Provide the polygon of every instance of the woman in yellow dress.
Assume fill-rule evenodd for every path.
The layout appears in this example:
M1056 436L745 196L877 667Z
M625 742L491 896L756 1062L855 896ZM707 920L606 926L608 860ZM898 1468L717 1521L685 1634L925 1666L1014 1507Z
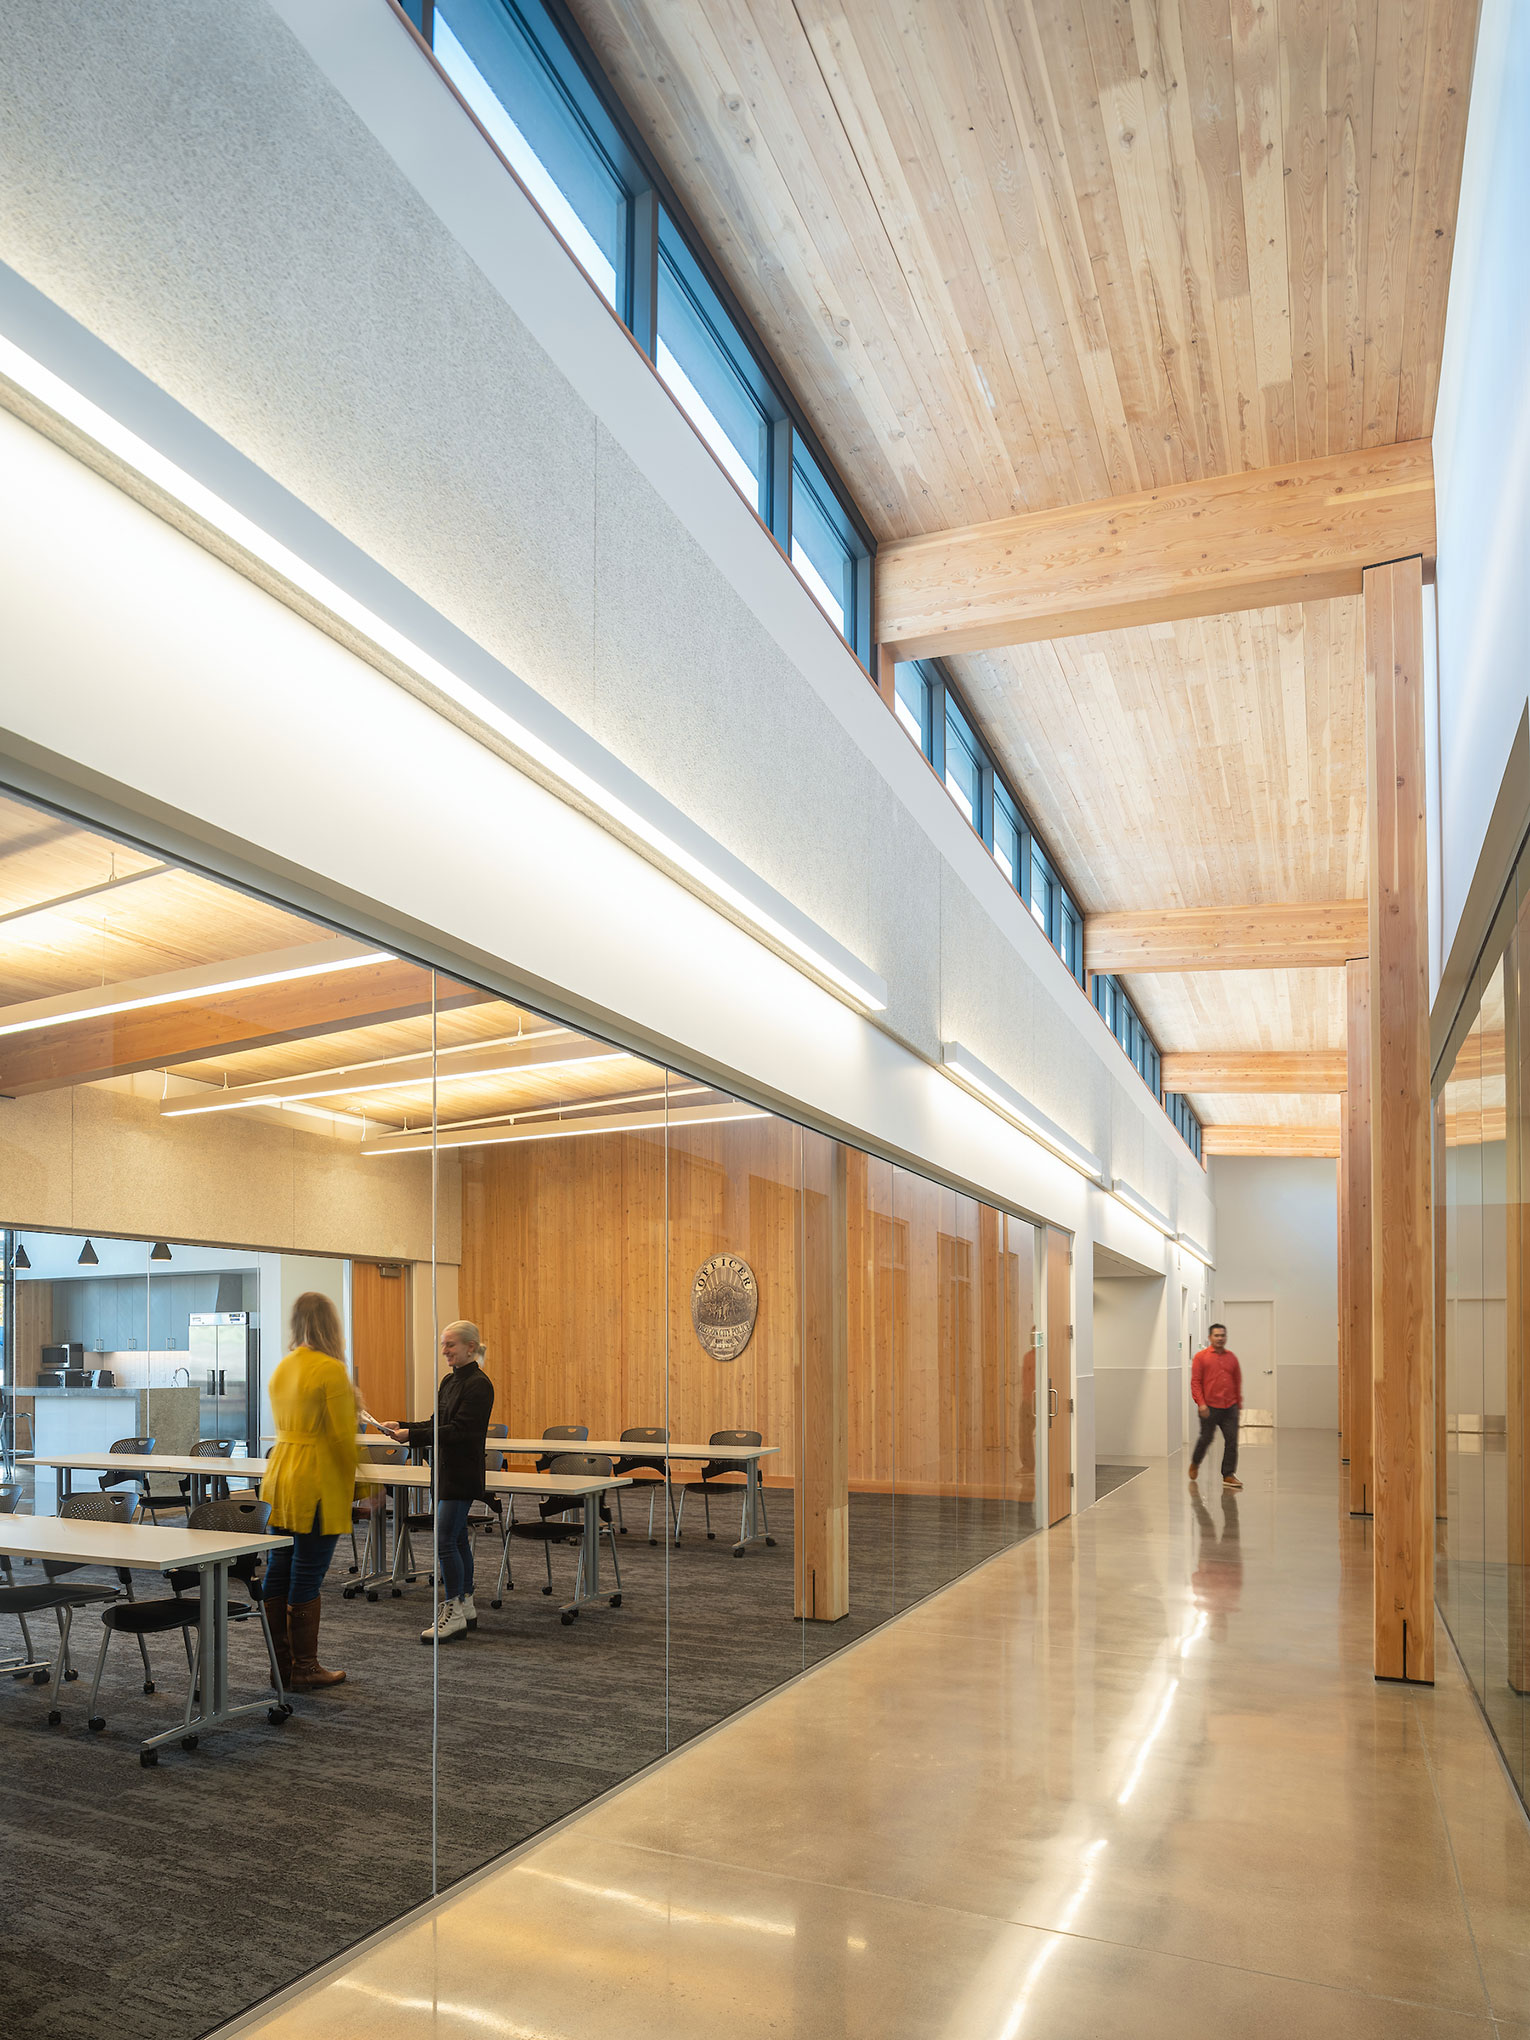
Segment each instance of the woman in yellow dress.
M358 1402L344 1364L341 1324L334 1302L320 1292L307 1292L296 1298L291 1317L292 1348L271 1375L269 1393L277 1437L259 1493L271 1508L271 1528L291 1537L294 1543L272 1553L264 1584L264 1600L284 1686L300 1692L341 1683L346 1673L323 1669L317 1654L321 1587L340 1535L349 1529L358 1458Z

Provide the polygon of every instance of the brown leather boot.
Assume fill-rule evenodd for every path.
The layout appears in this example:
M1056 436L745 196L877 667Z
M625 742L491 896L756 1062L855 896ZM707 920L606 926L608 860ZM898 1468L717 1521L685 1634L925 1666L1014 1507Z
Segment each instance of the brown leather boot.
M263 1603L270 1630L281 1683L284 1689L292 1687L293 1661L289 1622L289 1607L286 1598L267 1597Z
M289 1607L289 1621L293 1664L291 1690L306 1691L332 1686L345 1681L345 1672L327 1670L318 1662L317 1645L322 1600L317 1597L311 1601Z

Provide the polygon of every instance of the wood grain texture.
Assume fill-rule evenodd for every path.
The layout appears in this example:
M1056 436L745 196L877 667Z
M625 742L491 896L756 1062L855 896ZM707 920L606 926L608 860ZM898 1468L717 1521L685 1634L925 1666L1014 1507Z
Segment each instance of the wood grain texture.
M1422 562L1414 558L1369 570L1365 577L1368 758L1371 823L1370 852L1372 1348L1375 1486L1375 1668L1378 1676L1432 1682L1434 1666L1434 1409L1428 981Z
M1367 564L1416 551L1433 556L1435 533L1432 461L1428 441L1371 448L1252 472L1235 473L900 541L880 548L876 562L878 637L897 659L938 657L1117 629L1356 595Z
M857 0L573 0L573 10L882 540L1429 436L1432 426L1476 12L1474 0L1294 0L1252 9L1228 0L1182 0L1127 8L1102 0Z
M410 1408L411 1352L411 1272L408 1264L352 1261L351 1328L355 1381L364 1407L378 1416L401 1416Z
M1341 1476L1346 1502L1349 1455L1349 1405L1351 1373L1349 1292L1349 1173L1347 1095L1340 1121L1337 1190L1336 1314L1337 1318L1337 1411L1341 1464L1347 1470Z
M1436 1102L1433 1116L1432 1199L1433 1262L1433 1363L1435 1406L1435 1514L1438 1522L1448 1519L1448 1459L1447 1422L1448 1408L1447 1379L1449 1276L1448 1235L1448 1161L1446 1097L1443 1092ZM1511 1306L1508 1315L1510 1338L1514 1338L1514 1314Z
M1343 1053L1317 1050L1273 1050L1256 1052L1206 1051L1165 1053L1162 1058L1162 1081L1165 1090L1187 1092L1316 1094L1343 1092L1346 1086L1346 1065Z
M1530 1321L1530 1184L1526 1178L1526 1110L1530 1103L1530 1035L1521 984L1530 933L1530 899L1519 910L1502 969L1505 1040L1515 1046L1506 1068L1505 1216L1506 1236L1505 1445L1506 1677L1512 1691L1530 1694ZM1436 1364L1436 1453L1444 1458L1444 1384ZM1445 1185L1437 1168L1435 1229L1437 1241L1442 1233L1438 1206L1444 1203Z
M1370 968L1368 960L1355 960L1346 969L1349 1016L1348 1086L1345 1098L1347 1167L1346 1196L1347 1339L1349 1400L1345 1428L1349 1462L1348 1501L1351 1515L1372 1514L1374 1483L1372 1464L1372 1219Z
M1350 957L1366 953L1367 919L1364 901L1294 902L1242 907L1167 909L1160 912L1113 913L1085 918L1085 968L1100 973L1181 973L1206 971L1343 968Z
M853 1164L845 1145L805 1131L801 1134L803 1171L800 1252L803 1301L796 1427L802 1464L794 1491L794 1613L802 1620L833 1622L850 1613L849 1468L849 1204L852 1191L864 1203L866 1158L857 1154Z
M1203 1128L1203 1150L1207 1155L1339 1158L1340 1136L1338 1128L1324 1126L1248 1125L1240 1126L1222 1123Z

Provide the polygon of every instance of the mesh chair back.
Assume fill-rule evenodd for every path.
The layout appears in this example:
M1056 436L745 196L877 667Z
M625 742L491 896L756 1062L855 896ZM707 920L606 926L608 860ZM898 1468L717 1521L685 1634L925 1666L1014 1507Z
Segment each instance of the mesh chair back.
M396 1442L388 1445L366 1445L362 1449L366 1463L378 1465L404 1465L407 1461L407 1449L401 1444Z
M109 1449L109 1454L118 1455L151 1456L156 1449L156 1439L152 1437L140 1438L124 1438L113 1442ZM103 1472L99 1476L99 1486L104 1489L130 1483L141 1483L146 1487L146 1477L134 1472L111 1473Z
M757 1430L719 1430L710 1434L708 1442L714 1446L755 1447L763 1443L763 1434ZM705 1464L700 1478L704 1482L711 1482L723 1477L747 1478L744 1467L735 1461L712 1460Z
M61 1501L57 1513L60 1518L122 1524L130 1524L136 1503L128 1496L98 1492L67 1496ZM51 1580L80 1569L80 1562L62 1563L45 1561L42 1568L46 1578ZM125 1582L128 1577L126 1570L118 1568L118 1577Z
M581 1442L589 1439L588 1425L575 1424L571 1425L557 1425L546 1427L542 1434L543 1440L564 1440ZM554 1454L543 1454L536 1460L536 1471L550 1471Z
M192 1446L190 1456L198 1458L230 1458L232 1454L233 1441L220 1439L197 1440Z
M620 1476L627 1476L637 1471L650 1470L663 1475L668 1471L668 1463L663 1455L638 1455L624 1455L616 1461L614 1472ZM669 1437L668 1429L660 1427L629 1427L622 1430L619 1437L623 1443L667 1444Z
M21 1484L14 1482L9 1483L0 1483L0 1514L11 1514L16 1512L21 1493Z
M255 1496L242 1494L231 1498L210 1500L189 1511L186 1527L191 1530L234 1533L262 1533L269 1527L270 1506ZM235 1561L229 1568L230 1575L250 1587L264 1554L249 1553ZM197 1571L190 1569L170 1574L170 1582L176 1593L199 1584Z
M507 1438L509 1434L509 1428L507 1423L491 1423L487 1428L487 1436L491 1438Z
M612 1460L607 1456L595 1454L562 1454L553 1456L547 1465L538 1469L558 1475L571 1475L577 1477L608 1479L612 1476ZM583 1497L552 1495L539 1504L539 1512L544 1519L583 1509Z

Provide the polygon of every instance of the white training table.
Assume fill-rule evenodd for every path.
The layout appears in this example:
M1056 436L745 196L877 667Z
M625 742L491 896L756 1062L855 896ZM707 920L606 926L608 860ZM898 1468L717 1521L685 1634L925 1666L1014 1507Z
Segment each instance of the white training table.
M760 1505L760 1461L781 1451L774 1445L747 1446L598 1439L580 1441L540 1438L491 1438L487 1440L487 1454L553 1456L566 1452L591 1453L618 1459L623 1457L736 1464L746 1473L739 1541L733 1546L735 1556L742 1556L749 1544L762 1540L771 1547L776 1540L762 1529Z
M16 1465L51 1468L61 1473L60 1500L73 1493L73 1475L80 1472L142 1475L157 1474L189 1476L192 1483L192 1505L205 1498L205 1489L220 1479L245 1479L258 1481L266 1468L263 1460L164 1454L116 1454L104 1453L61 1455L16 1455Z
M265 1554L291 1543L288 1537L271 1533L209 1532L154 1525L102 1523L73 1518L0 1515L0 1554L50 1563L160 1572L195 1570L199 1575L200 1701L194 1704L190 1696L183 1722L140 1743L140 1761L147 1766L157 1762L159 1748L173 1740L194 1748L200 1735L264 1710L274 1723L291 1711L275 1688L269 1700L229 1705L227 1592L229 1565L248 1554Z

